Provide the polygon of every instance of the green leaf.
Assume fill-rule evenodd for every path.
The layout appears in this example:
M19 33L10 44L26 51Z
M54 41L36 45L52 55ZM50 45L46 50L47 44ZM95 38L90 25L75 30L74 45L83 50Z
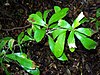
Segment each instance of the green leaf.
M0 58L0 63L1 64L3 60L3 59L4 58ZM0 53L0 57L1 57L1 56L3 53L2 54Z
M42 14L39 10L38 12L35 13L42 19Z
M54 55L58 58L59 57L63 54L65 41L66 36L66 32L63 33L58 36L58 37L53 50Z
M1 50L11 38L12 37L5 37L5 38L1 40L0 45L0 53L1 51Z
M6 37L1 40L3 40L8 41L12 38L10 37Z
M31 70L27 69L25 69L26 71L33 75L40 75L40 72L38 68L37 68L33 70L29 69Z
M84 17L84 15L82 11L74 21L72 25L73 29L74 28L78 27L81 23L80 22Z
M68 59L67 57L64 52L59 58L56 59L63 61L69 60Z
M0 53L0 57L6 54L6 50L2 50ZM0 63L2 63L3 58L0 58Z
M29 22L33 24L36 24L41 26L45 26L46 23L36 14L31 14L28 19Z
M58 25L59 26L63 28L67 28L68 30L72 30L72 27L71 26L67 21L63 20L59 20Z
M0 38L0 42L4 40L7 41L8 41L13 38L9 37L6 37L1 39Z
M96 28L98 32L98 27L100 27L100 21L97 20L96 23Z
M34 33L34 40L35 38L36 42L40 42L43 38L45 36L46 30L44 29L37 29Z
M23 53L15 53L13 54L7 54L6 57L8 57L8 58L16 61L19 62L20 65L28 72L33 75L40 75L40 72L35 63L35 62L27 58L27 55Z
M26 68L30 70L31 68L32 70L36 69L36 65L35 65L34 61L31 60L26 57L27 55L23 53L15 53L11 54L7 54L6 57L8 58L16 61L19 62L20 65L24 68Z
M84 47L89 50L91 49L95 49L97 44L96 42L89 38L88 38L84 35L78 32L75 32L76 37L80 40Z
M68 31L65 29L57 29L53 31L52 34L54 39L62 33Z
M36 25L32 26L33 33L34 32L38 29L42 29L39 27L41 26Z
M54 6L55 13L59 12L61 9L59 6Z
M7 41L3 40L2 40L0 44L0 50L6 45Z
M96 11L96 17L100 17L100 9L99 7Z
M12 52L13 45L15 40L14 39L10 39L8 43L8 46Z
M68 40L68 45L71 52L74 52L76 47L74 35L74 31L71 31L68 37L68 38L67 42Z
M89 22L94 22L98 19L96 18L90 18L91 21Z
M58 28L58 25L57 24L53 24L48 27L52 29L54 28Z
M89 21L85 16L81 21L80 19L80 24L82 24L86 22L90 22Z
M54 47L55 43L53 39L48 35L48 40L49 46L52 52L53 52Z
M18 44L20 45L22 42L21 41L24 36L24 32L21 32L18 36L17 40L18 38Z
M45 23L46 23L46 19L48 15L48 14L50 11L51 10L46 10L45 12L44 10L43 17Z
M66 8L63 8L62 10L52 15L51 18L50 18L48 23L49 25L65 17L67 13L67 11L70 9Z
M53 49L54 49L55 43L53 39L48 35L48 40L51 51L54 52ZM65 54L64 52L59 58L56 58L62 61L64 61L68 60L68 59Z
M22 40L21 42L29 41L33 40L33 39L26 35L25 35Z
M32 36L32 28L28 28L27 31L28 35L31 36Z
M79 28L75 30L77 31L84 34L88 36L90 36L94 33L93 32L90 28Z

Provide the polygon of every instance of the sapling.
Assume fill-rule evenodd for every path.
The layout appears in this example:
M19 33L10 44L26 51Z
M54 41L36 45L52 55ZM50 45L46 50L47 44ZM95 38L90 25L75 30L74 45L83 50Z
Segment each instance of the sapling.
M36 41L37 43L41 41L46 35L48 38L49 48L50 46L51 51L58 60L64 61L68 60L68 59L64 50L64 49L66 45L66 41L67 43L70 51L73 52L75 51L75 48L77 48L75 38L75 36L79 39L82 44L87 50L94 49L96 48L96 42L91 39L90 38L93 33L93 30L89 28L84 28L82 27L78 28L82 23L86 22L86 19L83 13L84 12L81 12L71 25L65 20L63 18L67 15L69 8L62 8L62 9L58 6L54 6L54 11L55 11L53 15L47 20L48 15L51 10L47 10L43 12L43 14L40 12L39 11L34 14L30 14L28 20L31 24L32 22L32 27L27 29L25 32L22 32L18 35L17 40L14 39L10 37L6 37L6 38L0 40L0 57L2 57L2 56L6 54L7 59L8 58L18 62L25 70L31 74L36 75L40 75L40 72L36 64L31 59L27 58L27 55L23 53L22 45L27 41ZM18 53L14 53L13 48L14 43L16 40L20 49L20 52ZM11 54L7 54L3 51L3 47L8 43L8 47L12 52ZM68 31L69 33L69 34L67 37L66 34ZM67 42L66 40L67 38ZM0 60L2 60L1 58ZM25 34L26 33L28 34Z
M48 21L48 23L46 19L46 18L48 14L51 11L49 10L44 12L42 17L42 13L40 12L35 13L37 14L31 14L28 19L28 21L32 23L33 24L34 38L37 42L39 42L43 39L46 34L47 34L48 38L48 42L51 50L53 54L54 54L56 58L63 61L68 60L67 56L65 55L64 50L66 40L65 40L67 36L66 37L66 32L69 31L70 31L70 33L68 37L67 41L69 48L70 51L73 52L75 51L75 48L77 48L75 42L75 36L77 37L85 48L89 50L91 49L95 49L96 47L96 42L89 38L93 33L93 31L89 28L78 28L78 26L79 26L87 20L84 15L82 11L79 15L74 21L72 25L72 26L66 21L62 19L66 16L66 15L69 9L67 8L65 8L61 9L60 7L56 6L55 5L54 10L55 12ZM58 24L57 22L58 20ZM91 43L88 43L89 42Z
M64 34L63 32L62 35L58 37L58 40L55 45L55 42L52 42L55 40L52 40L51 36L50 36L54 30L58 30L57 31L60 29L62 31L60 32L68 31L65 29L61 29L60 28L58 25L57 21L58 21L66 16L69 9L70 8L62 8L62 10L59 6L55 6L54 9L55 12L48 21L47 23L47 19L46 19L48 15L48 13L52 10L48 10L44 11L43 16L41 12L36 12L36 14L31 14L28 19L29 22L31 22L33 27L32 28L34 32L34 40L36 40L36 42L40 42L44 37L46 34L48 36L48 40L50 48L53 53L56 57L57 59L62 60L67 60L67 58L65 54L64 52L63 54L64 49L64 44L65 38L63 38L67 36L65 36L66 32ZM56 50L53 50L52 46L53 48L53 46L57 46L55 48ZM58 52L56 48L57 47L59 47L59 51ZM55 33L55 37L57 34L57 37L59 33L60 35L59 31L56 35ZM62 47L59 46L63 45ZM64 39L61 39L62 38ZM62 52L59 52L60 51Z

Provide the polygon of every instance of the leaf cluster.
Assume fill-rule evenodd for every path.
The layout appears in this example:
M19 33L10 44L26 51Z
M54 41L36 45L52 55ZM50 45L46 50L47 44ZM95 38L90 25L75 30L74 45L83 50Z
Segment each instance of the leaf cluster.
M34 40L36 40L36 42L40 42L44 37L44 36L48 36L48 40L49 46L51 50L51 51L55 56L58 59L62 61L68 60L68 59L64 51L65 45L65 43L66 41L69 47L69 50L72 52L74 52L77 47L75 41L76 43L75 38L75 36L79 39L82 44L87 50L94 49L96 48L96 42L89 38L93 33L93 31L89 28L78 28L81 24L87 21L87 20L84 15L83 12L81 12L71 25L66 21L63 18L67 15L69 8L62 8L62 10L59 6L55 6L54 9L55 13L52 15L48 21L48 23L46 19L50 10L48 10L44 11L43 16L41 12L36 12L36 14L31 14L28 19L29 22L32 23L33 27L34 35ZM69 30L70 32L69 36L66 36L66 34ZM66 40L67 38L67 42Z
M69 8L62 8L62 10L59 6L55 6L54 9L55 12L54 13L47 21L47 19L49 12L53 12L51 10L47 10L42 13L39 11L34 14L30 14L28 20L32 25L30 29L29 27L25 32L22 32L18 35L17 40L14 39L10 37L6 37L6 38L0 40L0 58L1 65L3 60L4 54L6 58L11 59L18 62L21 66L22 67L28 72L34 75L40 75L39 69L38 68L35 63L31 59L27 58L27 55L23 53L23 51L21 47L24 43L24 42L29 41L36 41L37 43L40 42L46 35L48 38L48 43L51 51L58 60L64 61L68 60L68 58L64 50L64 49L66 45L66 42L68 46L70 51L73 52L74 52L77 47L76 44L75 36L79 39L82 44L87 50L94 49L96 48L96 42L91 39L90 38L94 31L89 28L85 28L81 27L79 28L80 25L87 21L87 20L84 15L82 11L78 16L73 22L74 23L70 24L63 18L67 15ZM13 47L16 40L17 42L21 52L17 53L14 53ZM8 47L12 52L11 54L6 54L6 51L2 49L6 44ZM68 31L69 33L69 34L67 37L66 34ZM27 34L24 33L26 32ZM100 17L100 14L99 15ZM98 18L98 15L97 16Z

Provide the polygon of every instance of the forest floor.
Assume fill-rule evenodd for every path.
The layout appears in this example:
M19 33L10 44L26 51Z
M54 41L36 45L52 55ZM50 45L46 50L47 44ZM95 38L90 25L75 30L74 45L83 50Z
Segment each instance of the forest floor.
M36 12L36 11L40 11L42 12L47 9L53 9L54 6L59 6L62 8L67 7L70 9L66 17L65 18L71 25L73 21L77 16L82 11L87 18L94 17L95 17L96 12L96 8L100 7L100 3L99 0L96 3L96 0L8 0L8 3L7 0L0 0L0 39L6 37L6 36L10 36L16 39L19 33L23 31L25 31L26 28L30 27L28 21L27 23L27 19L29 15ZM100 28L99 31L97 33L93 34L91 38L98 43L97 47L93 50L89 50L89 51L84 48L78 40L76 42L78 47L75 52L71 53L68 48L65 48L65 52L67 55L69 59L70 60L66 61L63 62L56 59L50 50L48 45L47 38L45 38L39 43L28 42L29 45L23 48L25 53L33 60L34 60L39 67L41 74L42 75L100 75ZM10 67L7 67L8 71L12 74L10 75L31 75L28 73L20 67L17 63L13 62L11 63L6 63L10 65ZM96 30L94 22L88 22L90 23L82 24L83 27L87 27L93 29L94 31ZM0 75L5 75L4 71L0 68ZM15 52L17 52L18 51L16 47Z

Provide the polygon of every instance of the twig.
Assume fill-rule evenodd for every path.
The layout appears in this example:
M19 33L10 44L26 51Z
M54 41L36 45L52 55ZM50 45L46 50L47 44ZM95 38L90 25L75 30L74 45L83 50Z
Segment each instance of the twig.
M11 29L2 29L0 30L7 31L11 31L21 29L23 29L31 26L32 25L27 25L23 27L15 27Z

